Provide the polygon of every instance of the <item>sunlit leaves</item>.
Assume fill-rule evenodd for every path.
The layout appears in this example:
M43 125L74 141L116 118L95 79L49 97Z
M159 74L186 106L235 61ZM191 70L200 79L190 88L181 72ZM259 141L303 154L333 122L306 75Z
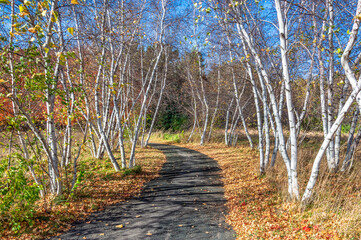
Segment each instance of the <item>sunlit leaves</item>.
M71 0L71 4L79 4L78 0Z
M26 6L22 5L19 6L20 16L24 17L22 16L25 16L29 14L29 12Z
M74 32L74 28L72 27L70 27L66 30L73 36Z

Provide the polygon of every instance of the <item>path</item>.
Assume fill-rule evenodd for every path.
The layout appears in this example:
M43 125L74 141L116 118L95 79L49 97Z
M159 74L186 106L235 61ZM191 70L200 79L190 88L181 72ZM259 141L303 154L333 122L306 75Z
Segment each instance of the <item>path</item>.
M141 196L120 204L109 207L104 211L96 213L90 216L87 222L78 223L68 232L54 239L135 239L152 239L157 240L168 239L172 240L203 239L220 239L224 240L235 239L235 234L225 222L224 216L226 209L223 189L219 174L220 170L216 162L205 155L193 150L169 145L152 144L152 147L159 149L165 153L167 160L160 173L160 177L146 184Z

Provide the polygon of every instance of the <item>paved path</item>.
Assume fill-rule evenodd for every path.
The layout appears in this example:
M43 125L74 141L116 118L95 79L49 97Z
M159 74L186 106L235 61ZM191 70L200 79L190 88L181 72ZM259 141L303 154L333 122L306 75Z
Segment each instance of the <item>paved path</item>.
M165 153L167 161L161 171L161 176L146 184L144 190L140 196L123 203L117 204L107 208L103 211L91 215L87 221L92 223L78 223L68 232L54 239L97 239L120 239L124 240L131 239L177 240L200 239L220 239L224 240L235 239L235 234L225 222L224 216L226 209L223 189L219 174L219 169L216 162L205 155L193 150L169 145L151 144L152 147L159 149ZM119 228L119 224L125 227Z

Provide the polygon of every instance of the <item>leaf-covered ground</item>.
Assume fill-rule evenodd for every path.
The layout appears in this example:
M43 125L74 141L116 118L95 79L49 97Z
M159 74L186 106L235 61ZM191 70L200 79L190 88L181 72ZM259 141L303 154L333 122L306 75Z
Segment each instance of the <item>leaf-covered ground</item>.
M43 239L41 238L57 235L71 228L71 224L75 221L80 220L84 220L90 213L101 210L106 206L124 201L140 193L144 184L158 176L158 173L165 161L165 156L159 150L150 148L138 150L136 156L137 165L141 166L142 172L136 174L132 171L115 172L112 167L109 160L101 160L90 158L84 158L79 163L78 170L84 174L83 179L72 196L65 199L49 199L38 202L38 207L34 215L35 219L33 226L23 226L23 231L19 234L15 236L11 230L0 232L0 239Z
M198 144L176 144L201 152L216 160L221 168L228 210L227 221L237 233L237 239L359 239L361 210L357 207L360 203L360 185L347 185L348 179L341 176L321 176L330 178L318 183L324 191L325 197L318 203L302 211L297 203L289 202L283 198L281 183L284 177L277 172L269 172L265 178L258 175L258 152L247 147L242 146L232 147L225 147L224 144L209 143L205 146L198 146ZM1 233L0 239L37 239L58 234L70 228L73 221L85 219L92 212L102 210L105 206L124 201L140 192L144 183L156 177L165 160L165 156L159 151L155 149L139 149L137 157L137 163L142 166L142 172L136 175L114 172L108 160L85 159L79 163L79 171L84 171L84 179L77 189L73 197L51 201L39 202L39 207L35 215L36 219L35 224L20 235L15 236L9 231ZM304 177L300 177L301 189L305 183ZM341 192L342 200L337 192ZM354 175L360 175L356 171ZM321 198L322 194L317 195Z
M265 177L258 176L258 157L257 152L247 147L226 148L223 144L215 144L213 143L203 147L192 144L183 144L180 146L190 148L205 154L214 159L218 162L222 170L223 179L228 209L227 221L234 229L237 233L237 239L340 239L337 232L334 227L332 218L323 221L322 224L316 224L312 222L312 210L308 211L302 212L297 204L282 200L279 190ZM330 213L326 214L330 217Z

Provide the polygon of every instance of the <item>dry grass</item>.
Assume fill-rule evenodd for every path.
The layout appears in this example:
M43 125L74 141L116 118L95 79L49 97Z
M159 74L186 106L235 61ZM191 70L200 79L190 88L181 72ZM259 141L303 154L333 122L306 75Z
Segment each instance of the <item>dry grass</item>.
M300 216L308 219L315 224L321 225L326 229L331 229L338 233L336 234L345 239L360 239L361 233L361 162L356 162L353 168L350 172L345 172L331 173L328 171L326 159L322 160L319 177L315 187L312 202ZM301 194L305 188L310 175L311 170L317 147L307 146L299 149L299 181ZM274 170L267 175L271 183L278 188L278 191L282 193L284 199L287 194L287 187L285 183L286 178L284 168L280 158L277 163ZM359 153L354 157L356 158Z
M135 195L139 194L144 184L157 176L160 169L165 161L165 156L160 150L149 148L137 149L136 158L136 164L142 167L142 172L138 174L132 174L126 175L124 171L115 173L108 159L102 160L94 159L88 156L83 156L79 163L79 172L84 170L84 179L80 184L73 195L66 199L44 199L38 202L38 207L35 216L35 223L33 227L25 226L26 230L19 235L15 235L9 230L0 233L0 239L39 239L60 234L60 232L68 230L73 222L79 220L83 220L92 212L101 210L107 206L124 201Z

